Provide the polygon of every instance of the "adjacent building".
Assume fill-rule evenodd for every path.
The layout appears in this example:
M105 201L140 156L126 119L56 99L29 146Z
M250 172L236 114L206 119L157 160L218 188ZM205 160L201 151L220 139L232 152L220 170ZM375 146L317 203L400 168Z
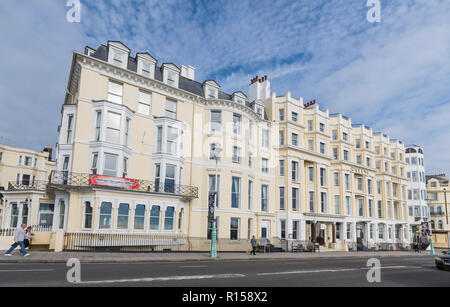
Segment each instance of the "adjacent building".
M247 95L240 91L226 94L214 80L195 81L195 67L160 63L147 52L131 56L131 50L120 42L112 41L95 49L86 46L85 53L74 52L65 101L62 107L56 154L56 168L47 182L41 198L32 198L35 222L70 233L115 234L148 234L186 237L195 250L209 250L211 233L208 223L208 196L217 186L218 198L215 212L218 226L219 250L247 250L250 237L265 238L274 244L288 247L296 241L313 241L331 248L345 249L353 243L361 248L379 248L384 245L398 246L410 243L407 198L407 168L404 143L361 124L354 124L350 118L321 109L315 101L306 102L289 94L278 96L272 91L267 76L251 79ZM6 194L9 204L22 202L15 194L21 187L11 185ZM217 164L210 150L215 146L222 147L222 156ZM14 214L9 206L4 215L8 222Z
M429 222L426 185L426 175L423 148L417 145L411 145L406 148L406 161L407 165L406 167L408 182L408 220L410 227L411 236L415 236L420 229L423 222Z
M450 247L449 241L450 231L450 225L449 221L450 215L448 202L449 192L449 181L445 174L439 174L435 175L426 176L427 190L428 201L430 220L430 226L433 233L433 237L437 247L447 248Z
M39 194L45 189L50 173L55 170L56 162L52 160L52 148L49 146L45 147L41 152L32 150L12 147L0 144L0 194L1 198L0 207L0 219L2 227L9 227L14 228L23 221L27 224L31 223L28 200L36 195L36 202ZM7 195L15 195L15 202L7 203ZM29 190L31 192L21 193L25 190ZM34 221L33 225L37 225L37 221Z

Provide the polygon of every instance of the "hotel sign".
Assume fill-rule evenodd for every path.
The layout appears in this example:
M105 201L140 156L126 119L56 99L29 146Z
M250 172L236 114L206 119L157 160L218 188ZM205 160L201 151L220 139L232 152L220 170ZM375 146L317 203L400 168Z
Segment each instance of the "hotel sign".
M96 175L89 178L89 185L105 186L118 188L134 190L138 190L139 188L139 183L136 181L132 179L121 178L105 176L101 175Z
M364 169L360 168L351 167L351 172L358 174L369 175L369 171Z

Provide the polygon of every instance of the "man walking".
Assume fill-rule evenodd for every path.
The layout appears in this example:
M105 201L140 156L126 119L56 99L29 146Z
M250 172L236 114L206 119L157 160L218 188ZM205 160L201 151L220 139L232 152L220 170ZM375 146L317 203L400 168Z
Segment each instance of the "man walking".
M14 239L15 242L11 247L5 254L5 256L12 256L11 253L16 247L20 245L21 250L24 257L30 256L30 254L25 250L24 239L25 241L26 230L26 226L27 225L23 224L16 230L15 234Z
M255 236L253 236L251 240L252 251L251 253L252 255L256 255L256 250L257 242Z

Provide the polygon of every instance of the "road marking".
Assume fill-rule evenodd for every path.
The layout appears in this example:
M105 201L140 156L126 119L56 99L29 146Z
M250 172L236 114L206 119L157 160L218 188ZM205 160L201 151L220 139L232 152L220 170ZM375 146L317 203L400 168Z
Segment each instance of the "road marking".
M206 265L194 265L190 266L180 266L180 268L200 268L209 267Z
M307 274L314 273L333 272L353 271L360 269L328 269L324 270L318 270L298 271L293 271L279 272L261 273L256 274L260 276L273 275L294 274Z
M344 272L362 270L366 270L370 269L369 267L366 267L362 268L352 268L344 269L346 268L340 269L334 269L314 270L294 271L276 272L260 273L256 274L260 276L274 275L295 274L304 274L323 273L327 273ZM409 268L406 266L383 266L385 267L380 267L380 269L402 269Z
M219 274L217 275L203 275L183 276L161 277L150 278L128 279L109 280L97 281L83 281L79 283L84 284L95 284L116 283L122 283L143 282L166 281L175 281L188 280L211 279L237 278L246 277L246 275L240 274Z
M55 271L52 269L30 269L28 270L0 270L0 273L7 272L44 272Z

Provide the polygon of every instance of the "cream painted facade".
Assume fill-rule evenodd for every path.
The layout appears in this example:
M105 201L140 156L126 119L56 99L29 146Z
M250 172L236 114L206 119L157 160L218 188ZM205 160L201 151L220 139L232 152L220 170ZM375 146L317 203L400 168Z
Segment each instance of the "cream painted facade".
M28 220L27 200L33 198L33 193L27 192L34 190L44 190L51 172L55 170L56 162L51 160L52 149L49 146L40 152L27 149L17 148L0 144L0 192L3 196L0 206L1 211L0 216L0 224L4 227L16 227L18 222L25 221L27 225L32 222ZM6 201L11 193L8 188L13 189L17 188L27 190L25 191L15 190L13 199L18 201L9 203Z
M102 233L117 233L176 234L198 239L196 249L208 250L210 245L207 218L208 193L214 190L216 175L216 161L210 157L211 144L220 144L223 150L221 159L217 166L219 187L217 209L219 246L221 250L248 250L248 241L254 234L258 239L266 238L276 245L280 242L315 241L332 248L345 249L348 243L357 243L366 248L375 247L377 243L409 244L406 198L405 148L403 143L362 125L354 125L350 119L340 114L330 114L315 104L305 107L303 98L295 99L288 93L281 97L270 91L270 81L265 77L252 79L247 96L240 91L230 95L220 91L220 85L210 79L200 84L194 80L195 70L189 66L178 67L170 63L160 65L149 53L138 53L135 58L130 57L130 50L120 42L110 42L96 50L87 47L84 54L74 52L65 102L62 107L56 156L57 164L47 190L53 206L51 227L69 232Z
M430 225L433 235L433 239L436 247L441 248L450 248L450 225L449 221L450 217L449 190L449 181L444 174L434 175L426 176L428 206L430 218Z

